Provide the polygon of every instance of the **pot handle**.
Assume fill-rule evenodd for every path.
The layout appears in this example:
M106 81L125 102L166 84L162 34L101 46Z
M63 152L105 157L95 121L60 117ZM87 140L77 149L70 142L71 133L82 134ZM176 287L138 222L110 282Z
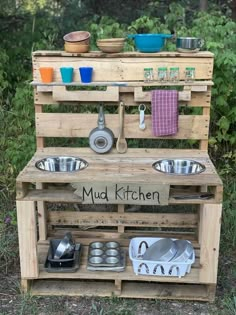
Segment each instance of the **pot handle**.
M134 39L136 35L137 34L130 34L126 36L128 37L126 38L130 39Z
M199 39L198 44L199 44L199 48L200 48L204 45L205 41L203 39Z
M161 37L164 38L172 38L174 36L170 34L161 34Z

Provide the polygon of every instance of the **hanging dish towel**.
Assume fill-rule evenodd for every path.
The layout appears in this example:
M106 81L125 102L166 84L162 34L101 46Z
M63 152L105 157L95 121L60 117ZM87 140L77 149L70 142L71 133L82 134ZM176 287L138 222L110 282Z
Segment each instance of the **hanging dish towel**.
M154 136L162 136L173 135L177 133L178 129L178 91L174 90L153 90L151 95L152 109L152 132Z

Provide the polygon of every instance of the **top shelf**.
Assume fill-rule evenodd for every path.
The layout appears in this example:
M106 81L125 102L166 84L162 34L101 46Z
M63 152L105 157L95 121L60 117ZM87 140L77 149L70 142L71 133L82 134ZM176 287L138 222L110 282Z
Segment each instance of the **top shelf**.
M126 58L133 57L139 58L156 57L167 57L200 58L213 58L214 54L208 51L203 51L192 53L182 53L175 51L164 51L156 53L142 53L135 51L130 52L112 53L104 53L100 51L91 51L87 53L70 53L63 51L56 51L52 50L48 51L44 50L43 51L39 50L32 53L33 57L42 56L46 56L69 57L73 56L91 58L123 58L128 57Z

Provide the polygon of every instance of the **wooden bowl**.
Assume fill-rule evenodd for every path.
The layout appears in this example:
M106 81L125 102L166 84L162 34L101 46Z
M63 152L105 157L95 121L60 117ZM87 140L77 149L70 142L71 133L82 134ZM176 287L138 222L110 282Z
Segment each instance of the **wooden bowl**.
M99 39L97 40L97 44L124 44L125 40L125 38L111 38L109 39Z
M117 53L122 51L124 47L124 42L122 43L101 43L97 41L97 46L102 52L111 53Z
M64 36L63 38L65 42L78 42L85 41L84 45L85 44L87 44L86 40L89 40L91 35L89 32L85 31L74 31L76 32L72 32L65 35Z
M89 45L87 44L84 45L76 43L65 42L64 47L64 48L66 52L79 53L85 53L89 51Z

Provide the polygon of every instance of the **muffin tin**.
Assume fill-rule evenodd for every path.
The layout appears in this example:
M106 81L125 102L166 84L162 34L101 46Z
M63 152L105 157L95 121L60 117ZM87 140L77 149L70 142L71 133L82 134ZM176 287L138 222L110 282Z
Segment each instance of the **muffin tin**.
M90 270L104 270L119 271L123 271L125 267L125 253L122 249L121 251L120 245L118 242L114 241L103 242L99 241L96 241L89 244L88 252L88 256L87 269Z

